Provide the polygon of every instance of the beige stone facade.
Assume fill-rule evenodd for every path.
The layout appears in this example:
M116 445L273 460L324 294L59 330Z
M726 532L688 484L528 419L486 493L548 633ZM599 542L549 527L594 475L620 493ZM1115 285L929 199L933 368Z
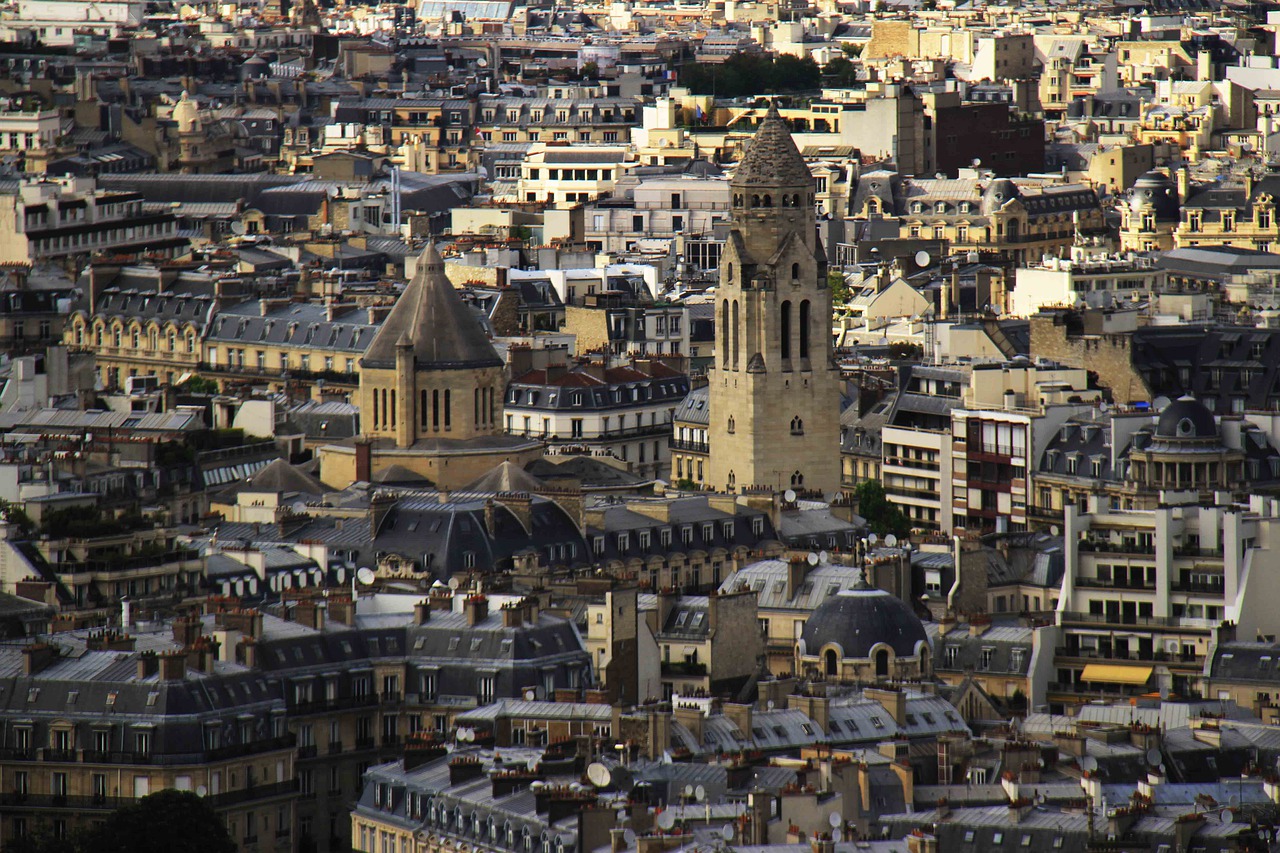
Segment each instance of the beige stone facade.
M840 486L839 377L832 360L830 327L831 295L826 283L826 266L814 229L815 184L781 117L772 109L732 178L732 228L722 258L715 318L717 351L709 382L709 435L708 486L733 492L756 486L834 494Z

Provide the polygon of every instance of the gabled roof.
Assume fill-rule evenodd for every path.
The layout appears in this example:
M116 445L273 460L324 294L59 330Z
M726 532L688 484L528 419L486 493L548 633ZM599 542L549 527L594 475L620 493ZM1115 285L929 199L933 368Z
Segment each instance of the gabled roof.
M403 344L411 347L416 368L459 368L502 367L503 363L484 331L478 314L464 304L443 271L443 260L432 243L420 256L416 272L367 350L362 365L377 367L395 366L397 348Z
M460 490L465 493L485 493L518 492L535 493L546 488L546 484L510 461L505 461Z

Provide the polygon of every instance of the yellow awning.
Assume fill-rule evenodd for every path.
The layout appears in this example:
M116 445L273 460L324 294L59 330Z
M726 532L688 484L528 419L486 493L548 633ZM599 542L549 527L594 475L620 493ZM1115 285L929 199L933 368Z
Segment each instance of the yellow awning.
M1088 664L1084 669L1079 680L1086 682L1090 682L1112 684L1145 685L1151 677L1153 671L1153 667L1132 667L1120 665Z

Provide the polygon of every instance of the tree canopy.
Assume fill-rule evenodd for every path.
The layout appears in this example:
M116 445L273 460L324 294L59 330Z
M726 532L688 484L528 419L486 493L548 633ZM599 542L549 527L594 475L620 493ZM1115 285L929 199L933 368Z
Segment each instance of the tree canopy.
M694 94L709 94L721 97L740 97L774 93L817 90L821 85L822 71L811 57L799 58L787 55L772 57L764 54L739 52L731 55L722 63L688 63L680 67L678 76L680 85L688 87Z
M190 792L167 790L141 798L137 803L112 812L100 827L86 835L79 853L236 853L237 848L223 821L206 800Z
M857 485L855 492L858 502L858 513L865 518L870 531L882 536L891 533L903 538L910 534L910 523L906 516L893 504L888 500L884 488L880 482L873 480L866 480Z

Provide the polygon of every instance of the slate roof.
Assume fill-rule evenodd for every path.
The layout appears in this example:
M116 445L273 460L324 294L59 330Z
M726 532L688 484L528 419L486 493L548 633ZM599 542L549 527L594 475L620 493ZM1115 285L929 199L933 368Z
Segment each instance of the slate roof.
M206 338L212 343L252 344L256 343L302 347L319 350L333 350L352 355L364 352L374 339L378 326L368 322L368 312L362 309L347 309L329 321L325 305L310 303L293 303L271 308L264 316L259 301L253 300L232 306L215 314Z
M503 363L481 325L481 318L464 304L444 273L443 261L434 244L430 244L419 259L415 275L400 297L367 350L362 364L373 367L395 367L397 347L407 343L411 348L416 366L420 369L476 369L484 367L502 367Z

